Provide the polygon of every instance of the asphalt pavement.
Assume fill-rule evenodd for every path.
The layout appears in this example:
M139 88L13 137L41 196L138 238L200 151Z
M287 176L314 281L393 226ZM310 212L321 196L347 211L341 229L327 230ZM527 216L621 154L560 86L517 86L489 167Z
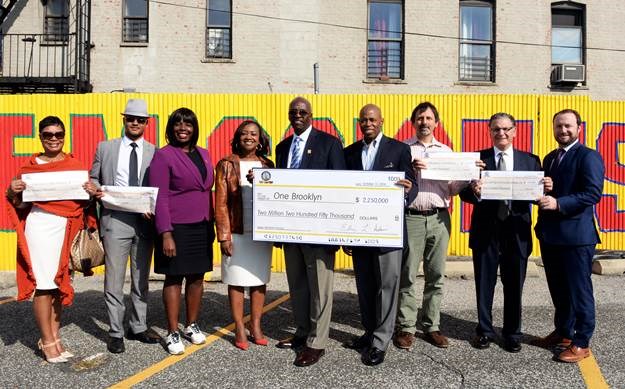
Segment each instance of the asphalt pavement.
M32 303L8 301L16 293L14 288L0 289L0 388L103 388L115 385L119 387L208 387L231 388L251 387L292 388L378 387L401 388L469 388L486 387L509 388L560 388L603 387L605 383L614 388L625 387L625 326L624 276L593 276L597 306L597 328L591 344L593 357L579 364L569 364L553 361L553 352L527 344L535 337L547 335L552 329L552 308L544 275L541 268L537 277L528 278L525 285L523 320L524 337L522 352L515 354L508 353L495 343L485 350L476 350L469 345L476 323L474 282L466 279L446 279L440 328L450 339L449 349L438 349L419 338L411 351L389 348L385 363L374 368L363 365L357 352L344 348L343 343L362 333L353 274L336 272L332 327L326 355L314 366L303 368L293 367L294 351L276 349L275 344L294 330L285 274L273 272L267 295L268 310L263 318L264 331L270 342L268 348L251 344L248 351L241 351L232 346L233 336L226 328L232 328L225 285L217 281L206 282L200 323L201 330L210 335L206 345L189 347L184 355L171 358L161 345L148 345L126 340L126 352L116 356L106 351L107 319L102 292L103 277L75 278L76 297L73 305L64 311L62 335L68 348L77 355L67 364L49 364L44 362L36 348L38 333L32 314ZM165 318L161 298L162 281L150 281L148 322L155 333L165 336ZM494 321L500 331L502 316L501 283L496 292ZM279 304L270 304L279 299L285 300ZM424 286L421 278L417 288Z

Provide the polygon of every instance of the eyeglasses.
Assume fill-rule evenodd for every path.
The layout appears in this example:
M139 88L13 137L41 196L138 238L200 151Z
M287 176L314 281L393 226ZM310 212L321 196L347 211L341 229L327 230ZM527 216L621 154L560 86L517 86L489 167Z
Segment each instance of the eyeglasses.
M494 133L496 133L500 131L504 131L502 132L507 133L516 128L514 127L511 127L507 128L491 128L490 131Z
M309 112L305 110L297 109L290 109L288 112L289 116L298 116L298 115L303 117L309 115Z
M51 140L54 138L58 140L63 140L65 136L65 131L60 131L62 132L42 132L40 133L40 137L44 140Z
M129 116L125 116L125 120L127 123L131 123L135 121L136 121L140 124L146 124L148 120L148 118L143 117Z

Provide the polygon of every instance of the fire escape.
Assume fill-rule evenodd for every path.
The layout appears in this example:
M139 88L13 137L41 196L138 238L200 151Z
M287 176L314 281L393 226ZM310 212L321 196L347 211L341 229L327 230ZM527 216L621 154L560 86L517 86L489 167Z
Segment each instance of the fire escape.
M11 33L13 23L18 16L18 10L29 0L0 0L0 93L84 93L91 92L92 88L90 81L90 48L91 0L71 0L68 16L61 18L48 17L40 24L45 24L44 33ZM40 2L45 6L46 0Z

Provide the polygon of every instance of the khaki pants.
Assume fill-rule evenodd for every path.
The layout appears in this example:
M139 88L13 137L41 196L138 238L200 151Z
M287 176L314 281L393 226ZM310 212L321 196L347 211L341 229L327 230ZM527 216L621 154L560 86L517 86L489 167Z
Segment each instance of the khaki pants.
M397 324L398 330L412 333L416 331L418 321L422 330L426 333L439 331L440 319L440 309L443 291L446 258L451 226L450 215L446 210L430 216L412 215L406 215L408 249L403 257L400 284ZM421 312L418 318L416 281L419 264L423 258L424 287Z

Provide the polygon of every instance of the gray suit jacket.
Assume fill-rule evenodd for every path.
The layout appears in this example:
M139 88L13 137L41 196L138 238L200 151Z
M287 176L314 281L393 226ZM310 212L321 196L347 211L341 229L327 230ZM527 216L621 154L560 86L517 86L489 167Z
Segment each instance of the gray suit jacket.
M103 185L114 185L119 156L119 151L122 140L122 137L110 140L100 142L97 147L93 163L90 172L91 181L98 186ZM135 218L139 224L143 218L138 218L134 215L121 212L112 211L102 207L100 221L102 233L109 228L111 219L113 217L124 220L125 222L134 224ZM142 186L148 186L148 170L155 151L155 146L144 140L144 148L142 156L141 168L139 174L139 181ZM143 226L139 229L147 235L151 235L151 229L147 226Z

